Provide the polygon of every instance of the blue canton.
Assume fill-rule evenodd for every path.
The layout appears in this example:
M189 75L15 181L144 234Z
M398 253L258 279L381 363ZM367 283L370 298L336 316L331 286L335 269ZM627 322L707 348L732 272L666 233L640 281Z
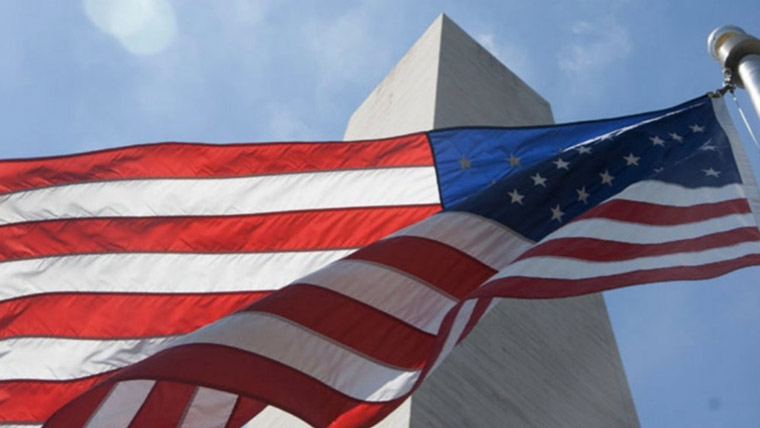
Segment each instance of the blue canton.
M435 153L445 210L471 212L497 221L528 238L537 241L579 215L638 181L652 179L692 188L706 186L720 186L741 181L727 137L717 121L709 98L702 97L668 110L619 119L537 128L497 129L466 129L446 131L431 137ZM455 155L451 148L436 149L436 144L452 145L452 134L464 139L467 133L473 133L472 150L463 151L455 167L451 160ZM486 188L469 196L459 194L469 186L482 186ZM537 140L538 136L549 137L546 143ZM449 160L443 165L439 164L441 156ZM562 135L566 129L569 133L563 141ZM450 138L441 140L440 135ZM502 149L493 149L494 144Z

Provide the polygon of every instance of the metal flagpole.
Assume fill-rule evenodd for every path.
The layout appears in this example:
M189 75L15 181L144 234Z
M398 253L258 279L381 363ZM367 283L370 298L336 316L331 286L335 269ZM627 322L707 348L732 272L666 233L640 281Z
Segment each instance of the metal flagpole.
M747 34L740 27L726 25L714 29L708 38L708 51L724 70L726 82L745 89L748 93L751 99L758 117L760 118L760 39Z

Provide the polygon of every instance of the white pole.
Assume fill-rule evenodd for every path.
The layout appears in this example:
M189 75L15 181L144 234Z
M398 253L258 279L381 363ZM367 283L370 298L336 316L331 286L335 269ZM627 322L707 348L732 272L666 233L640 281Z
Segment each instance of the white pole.
M739 27L726 25L715 29L708 38L708 51L723 69L731 83L746 90L751 99L758 117L760 118L760 40L753 36L747 34Z

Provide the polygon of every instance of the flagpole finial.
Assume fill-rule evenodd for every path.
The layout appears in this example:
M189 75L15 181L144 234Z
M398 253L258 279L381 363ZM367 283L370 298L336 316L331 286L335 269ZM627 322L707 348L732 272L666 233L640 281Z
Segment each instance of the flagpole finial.
M707 41L708 45L707 44L708 51L714 59L720 63L721 61L717 52L720 47L727 39L733 35L746 35L746 32L740 27L732 25L724 25L714 29L710 34Z
M760 39L748 34L741 28L729 25L725 25L715 29L708 37L708 51L723 69L725 85L734 85L744 89L748 92L759 118L760 116Z
M708 37L707 44L708 51L711 55L718 63L724 71L728 71L729 82L743 88L745 86L741 74L738 69L741 61L750 55L760 55L760 40L753 36L746 33L742 28L732 25L725 25L719 27L712 31Z

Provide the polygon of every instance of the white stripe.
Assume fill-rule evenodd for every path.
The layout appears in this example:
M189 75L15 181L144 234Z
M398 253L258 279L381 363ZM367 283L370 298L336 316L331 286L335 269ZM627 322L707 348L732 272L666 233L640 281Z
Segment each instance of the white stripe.
M474 214L465 212L448 211L439 213L427 219L399 231L390 236L416 236L438 241L457 249L466 254L497 270L505 267L533 245L533 242L511 231L501 224Z
M742 227L755 226L754 220L751 214L734 214L707 220L678 225L666 226L629 223L624 221L600 218L590 218L571 222L544 238L541 243L560 238L591 238L603 240L639 244L655 244L700 237L709 234L723 232Z
M4 423L0 422L0 428L38 428L43 426L43 425L36 423L23 424L13 423Z
M46 219L119 216L229 215L347 207L404 205L411 204L431 204L439 201L434 167L411 167L364 170L334 171L220 179L151 179L99 182L66 185L19 192L0 196L0 224Z
M242 427L247 428L311 428L311 426L297 417L274 406L267 406L247 423ZM384 419L376 424L373 428L402 428L409 427L410 408L411 404L411 397Z
M224 426L231 415L238 398L238 395L218 390L202 387L198 387L188 408L182 421L181 428L212 428Z
M318 380L342 393L358 400L375 402L386 401L398 398L409 392L420 374L420 371L395 368L372 361L302 327L275 316L254 312L245 312L231 315L178 339L172 346L197 343L207 343L227 346L247 351L279 362Z
M96 412L92 416L84 428L120 428L127 427L135 416L155 384L155 381L147 380L134 380L117 383Z
M372 263L359 260L340 260L322 269L298 280L297 283L317 285L347 296L364 303L431 334L436 334L445 314L456 304L455 300L441 293L431 286L402 273Z
M456 316L444 345L433 366L430 372L431 373L437 369L438 367L452 351L456 345L468 322L473 312L477 302L477 300L469 300L464 302Z
M713 109L720 125L726 134L730 143L736 163L742 179L749 204L756 220L756 224L760 225L760 194L756 180L742 142L727 111L724 100L721 96L720 98L711 98Z
M0 366L0 381L15 379L61 380L68 380L97 374L125 366L139 361L153 354L164 344L171 340L174 336L138 339L101 340L39 337L19 337L0 340L0 355L2 359Z
M688 188L680 185L653 180L648 180L634 183L616 195L607 200L613 200L617 199L680 207L686 207L700 204L721 202L745 197L742 184L728 184L722 187L708 187Z
M244 428L311 428L311 426L299 418L274 406L268 406L252 419L244 425Z
M760 254L760 242L746 242L731 246L716 248L695 252L688 252L637 258L623 261L603 262L596 262L584 261L565 257L549 256L542 256L523 259L515 263L490 279L517 276L553 279L585 279L651 269L677 267L693 267L705 264L729 260L749 255Z
M276 289L335 260L350 254L352 250L328 251L218 254L122 253L66 256L21 260L0 263L0 299L7 299L40 293L63 292L143 292L150 293L213 292L269 290Z

